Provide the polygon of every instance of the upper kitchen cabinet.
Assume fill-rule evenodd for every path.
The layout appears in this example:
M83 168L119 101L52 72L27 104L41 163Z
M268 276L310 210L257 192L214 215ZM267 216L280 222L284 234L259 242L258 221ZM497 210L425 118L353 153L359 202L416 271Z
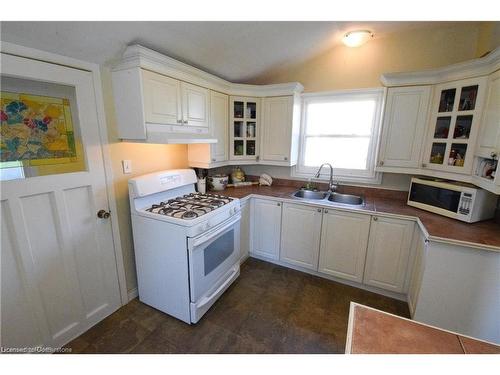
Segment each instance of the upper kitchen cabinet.
M216 142L211 137L209 126L209 106L210 98L208 89L181 81L164 75L139 68L132 68L113 72L112 76L115 101L115 107L117 115L118 136L123 139L130 140L138 140L154 143L189 143L194 141L207 143Z
M471 174L475 144L480 124L480 117L486 89L487 77L481 77L453 82L435 86L434 91L434 100L428 128L427 142L422 167L435 170L464 174Z
M144 99L144 112L146 122L169 125L182 125L181 81L174 79L159 74L144 70L140 70L142 76ZM119 85L118 81L116 84Z
M500 47L484 57L436 69L419 72L397 73L383 74L380 80L388 89L377 167L377 171L425 175L473 183L498 194L500 190L495 182L495 171L498 161L493 156L500 148L500 129L499 112L500 102L498 69L500 69Z
M500 154L500 70L489 76L486 98L486 103L484 107L481 128L477 144L476 155L485 158L491 158Z
M261 149L261 154L260 163L270 165L292 166L297 163L300 128L300 98L298 94L293 96L271 97L267 97L263 99L263 111Z
M208 128L209 124L209 90L204 88L173 79L153 72L142 70L145 118L147 123L170 125L195 126Z
M229 145L230 159L240 161L250 161L254 163L259 161L259 144L258 140L260 135L260 98L252 97L240 97L232 96L230 99L230 143Z
M196 146L189 146L189 164L194 167L209 168L232 164L255 164L261 161L261 147L265 152L265 164L293 165L296 157L298 127L297 122L299 109L298 98L304 87L297 82L268 85L252 85L232 83L137 44L127 47L120 62L112 68L112 77L118 133L120 139L151 143L182 143ZM261 113L262 103L266 106L265 115ZM263 140L262 129L266 131L267 138Z
M190 167L207 168L211 168L224 165L228 159L228 130L229 108L229 96L215 91L210 91L210 123L211 133L218 143L208 144L188 144L188 162Z
M391 168L419 168L420 162L422 147L427 121L428 108L431 94L431 86L426 85L424 86L388 88L385 106L378 165L378 170L387 171Z
M482 116L482 122L476 147L473 170L473 183L496 194L500 194L500 177L498 172L498 168L500 151L500 70L492 74L488 79L488 85L485 104Z

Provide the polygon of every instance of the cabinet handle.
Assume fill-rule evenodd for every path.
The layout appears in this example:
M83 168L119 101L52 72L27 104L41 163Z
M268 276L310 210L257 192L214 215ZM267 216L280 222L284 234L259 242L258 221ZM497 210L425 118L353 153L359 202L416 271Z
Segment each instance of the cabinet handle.
M258 156L256 156L256 161L259 161L260 157Z
M284 160L287 161L288 159L288 157L284 157Z
M326 208L324 212L327 213L329 212Z
M183 121L184 124L188 124L188 121L186 120Z
M378 217L373 217L373 221L378 221Z
M317 209L317 212L321 213L322 211L322 209Z
M427 164L426 163L422 163L422 167L425 168L427 167Z
M278 201L277 206L281 206L281 202L280 204Z
M182 120L179 120L178 118L177 123L182 123Z
M379 166L383 166L384 165L384 161L379 161Z
M217 160L214 158L212 158L212 162L215 162Z

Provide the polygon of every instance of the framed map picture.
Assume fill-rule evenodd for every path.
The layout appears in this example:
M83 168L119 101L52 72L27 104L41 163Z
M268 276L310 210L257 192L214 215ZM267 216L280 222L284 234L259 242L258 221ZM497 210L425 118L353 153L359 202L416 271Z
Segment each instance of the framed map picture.
M0 163L22 161L24 165L35 166L76 162L78 160L69 100L62 98L1 91L1 122Z

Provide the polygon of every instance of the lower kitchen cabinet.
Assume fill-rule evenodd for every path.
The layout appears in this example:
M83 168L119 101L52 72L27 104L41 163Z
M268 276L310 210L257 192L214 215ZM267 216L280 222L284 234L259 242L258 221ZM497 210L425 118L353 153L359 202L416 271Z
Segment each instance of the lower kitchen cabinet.
M414 226L413 221L377 216L373 216L371 225L363 283L373 286L399 293L404 292L405 281Z
M333 276L361 283L363 280L363 275L370 228L371 216L361 214L332 210L325 210L323 215L321 235L321 243L319 265L319 271Z
M273 200L259 199L255 199L253 202L252 245L251 252L256 255L276 260L279 258L280 237L281 229L281 202L277 202Z
M317 271L320 242L322 215L323 209L299 204L284 203L282 215L281 245L280 260L288 263Z
M240 260L242 261L246 259L249 255L250 243L250 202L246 201L241 204L241 213L240 236Z
M407 298L410 312L412 317L413 317L417 303L425 265L425 255L427 248L427 240L421 230L416 226L413 240L414 258L409 281L408 294Z

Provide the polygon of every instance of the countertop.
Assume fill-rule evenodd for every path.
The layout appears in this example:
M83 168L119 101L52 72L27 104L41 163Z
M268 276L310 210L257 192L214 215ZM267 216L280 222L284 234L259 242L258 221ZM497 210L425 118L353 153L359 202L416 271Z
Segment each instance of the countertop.
M369 307L351 302L346 348L346 353L351 354L500 354L500 346L447 331L394 315Z
M368 213L391 214L419 220L427 232L430 240L440 240L458 243L462 243L495 251L500 251L500 225L490 220L469 224L406 205L408 192L394 191L381 189L341 186L339 192L365 196L365 205L361 207L341 206L334 206L330 204L324 204L325 207L355 211L364 211ZM291 197L292 193L298 189L303 182L299 181L280 180L278 184L271 186L260 186L256 185L243 187L229 187L217 193L231 197L243 199L252 195L277 198L284 200L289 200L296 203L321 204L320 202L306 202ZM283 181L288 181L286 185Z

